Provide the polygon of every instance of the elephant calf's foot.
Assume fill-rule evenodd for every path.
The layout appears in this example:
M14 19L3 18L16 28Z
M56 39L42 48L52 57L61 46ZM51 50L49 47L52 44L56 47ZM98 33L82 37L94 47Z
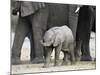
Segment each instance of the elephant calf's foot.
M73 65L77 63L75 61L71 61L71 65Z
M44 64L43 68L47 68L51 66L48 64Z
M55 63L54 66L60 66L60 63Z
M67 61L63 61L61 65L68 65L70 63Z
M75 57L75 62L79 62L81 57Z
M91 56L81 56L81 59L79 60L84 61L92 61L92 60Z

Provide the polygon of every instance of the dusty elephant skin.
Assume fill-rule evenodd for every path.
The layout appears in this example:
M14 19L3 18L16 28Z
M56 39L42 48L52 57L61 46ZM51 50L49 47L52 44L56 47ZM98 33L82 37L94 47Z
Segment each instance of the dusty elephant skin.
M94 26L91 26L96 24L94 24L95 22L95 14L96 16L95 12L96 12L93 8L93 6L82 6L81 8L80 6L78 21L77 29L76 38L76 52L75 50L76 54L75 52L76 56L76 57L80 56L78 53L80 53L80 49L81 50L81 60L84 61L91 61L92 59L90 53L89 43L90 41L89 42L90 38L90 34L92 30L92 27ZM95 26L93 27L95 28ZM93 30L95 31L95 29Z
M48 67L50 63L50 56L53 50L54 47L55 49L55 64L53 65L58 66L59 64L59 59L60 51L63 51L64 54L63 63L62 62L63 65L68 63L68 60L70 60L72 64L75 62L74 49L74 39L71 29L69 28L65 25L64 26L56 27L54 27L45 32L43 39L42 41L41 39L41 44L46 48L46 52L45 50L46 54L45 59L46 61L44 65L44 67Z

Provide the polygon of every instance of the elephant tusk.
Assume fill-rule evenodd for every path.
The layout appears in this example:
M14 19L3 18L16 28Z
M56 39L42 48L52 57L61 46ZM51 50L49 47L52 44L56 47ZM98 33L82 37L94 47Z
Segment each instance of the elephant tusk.
M76 11L75 9L75 13L78 13L80 9L80 7L77 7Z

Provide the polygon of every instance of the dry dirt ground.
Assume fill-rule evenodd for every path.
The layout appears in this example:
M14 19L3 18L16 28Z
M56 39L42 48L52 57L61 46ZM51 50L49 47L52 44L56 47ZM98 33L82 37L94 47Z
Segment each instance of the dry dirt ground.
M78 70L80 70L95 69L96 67L96 62L95 61L87 62L79 62L74 65L70 65L60 66L55 67L53 66L53 62L51 62L50 67L48 68L42 68L43 64L44 63L38 64L32 64L29 62L30 58L30 45L29 40L30 39L26 38L23 45L21 53L21 58L20 58L24 63L25 61L25 64L15 65L11 65L11 74L18 74L23 75L23 73L32 73L47 72L62 71ZM91 34L90 45L90 51L93 61L95 57L96 59L96 53L95 55L96 51L96 47L95 40L96 42L95 38L96 40L95 33L92 32ZM52 61L54 59L54 51L51 56ZM63 55L61 52L60 55L60 61L63 57ZM14 34L12 34L12 42L13 44L13 40Z

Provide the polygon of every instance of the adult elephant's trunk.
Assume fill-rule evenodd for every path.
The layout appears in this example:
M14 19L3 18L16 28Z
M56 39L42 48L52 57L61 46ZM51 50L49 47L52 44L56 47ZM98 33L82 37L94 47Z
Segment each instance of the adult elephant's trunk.
M76 13L78 8L78 6L76 5L69 5L69 15L68 13L69 17L68 20L69 24L68 24L71 29L73 33L74 39L76 38L76 34L77 26L78 18L78 14Z

